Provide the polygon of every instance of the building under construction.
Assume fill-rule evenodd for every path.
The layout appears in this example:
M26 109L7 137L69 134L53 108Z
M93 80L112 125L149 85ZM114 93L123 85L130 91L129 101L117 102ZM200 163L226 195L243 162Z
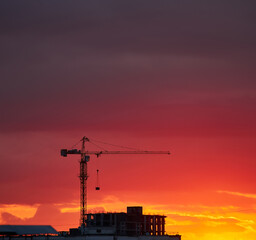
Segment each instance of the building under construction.
M87 225L84 229L84 235L106 235L129 236L165 236L165 220L166 216L160 215L143 215L142 208L137 206L135 207L127 207L127 212L111 213L95 213L87 214ZM81 229L71 229L71 235L81 234Z

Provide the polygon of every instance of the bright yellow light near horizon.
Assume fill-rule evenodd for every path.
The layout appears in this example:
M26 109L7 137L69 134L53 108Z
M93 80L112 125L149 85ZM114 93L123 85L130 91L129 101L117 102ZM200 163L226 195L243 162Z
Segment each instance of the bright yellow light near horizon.
M80 207L67 207L65 208L66 207L60 209L61 213L72 213L79 212L80 211Z
M186 207L175 211L175 206L170 207L162 205L139 204L135 202L122 202L108 197L106 202L101 204L89 204L87 209L100 212L100 205L105 212L117 212L121 211L126 212L126 206L134 206L139 205L143 206L144 214L159 214L167 215L166 222L166 229L167 233L172 234L173 230L179 232L182 236L182 240L256 240L256 214L253 212L244 212L234 207L209 207L205 206L204 208L200 207L191 206L186 209ZM41 205L24 205L13 204L9 205L0 205L0 213L7 212L22 219L31 218L35 215L37 208ZM80 209L79 203L65 203L53 204L59 209L61 213L78 213ZM227 209L226 215L224 209ZM4 223L1 220L0 218L0 223Z
M216 233L207 233L201 236L200 239L201 240L255 240L255 235L253 234L249 234L245 232L227 232L225 233L220 233L222 234ZM192 239L194 240L194 238Z
M26 205L10 204L10 205L5 204L0 206L0 213L2 213L6 212L11 214L17 217L22 219L31 218L34 216L39 206L40 205L36 205L30 206L32 205Z

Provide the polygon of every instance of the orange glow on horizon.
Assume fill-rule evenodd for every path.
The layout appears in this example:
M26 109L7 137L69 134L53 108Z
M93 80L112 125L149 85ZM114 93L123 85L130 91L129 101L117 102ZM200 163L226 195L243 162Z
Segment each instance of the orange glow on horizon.
M200 239L207 240L205 239L211 240L218 239L233 240L234 236L238 237L242 240L250 239L253 240L252 236L255 236L256 228L256 216L255 209L242 209L237 206L218 206L196 205L164 205L166 204L154 205L134 201L132 202L123 202L112 196L106 196L102 201L102 205L94 204L89 205L89 212L113 212L126 211L126 206L139 205L143 206L143 214L155 214L166 215L166 229L167 233L172 234L179 232L184 240L196 240L200 235ZM74 202L72 203L67 203L55 204L55 207L49 207L49 212L45 206L43 216L37 215L34 213L43 206L36 206L10 205L2 206L1 211L9 213L23 220L22 224L30 223L36 220L35 224L45 224L45 220L40 221L40 218L45 219L46 214L48 217L46 221L58 230L67 230L71 227L77 227L79 214L79 204ZM54 215L58 212L58 217L54 221ZM2 218L1 220L1 224L6 224ZM9 222L9 224L15 224L15 222Z

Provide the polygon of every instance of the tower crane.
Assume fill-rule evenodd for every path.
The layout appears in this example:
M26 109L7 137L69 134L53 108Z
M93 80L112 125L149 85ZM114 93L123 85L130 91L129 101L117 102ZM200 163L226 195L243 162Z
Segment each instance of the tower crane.
M90 159L90 155L95 155L98 157L104 154L168 154L169 156L170 152L168 151L109 151L105 150L101 151L89 151L85 149L85 143L91 141L86 137L85 136L80 140L82 141L82 145L81 150L75 149L67 150L69 149L61 149L61 156L66 157L70 154L77 154L81 156L80 163L80 173L79 177L80 181L80 226L84 228L86 226L87 206L87 181L88 177L87 170L87 165Z

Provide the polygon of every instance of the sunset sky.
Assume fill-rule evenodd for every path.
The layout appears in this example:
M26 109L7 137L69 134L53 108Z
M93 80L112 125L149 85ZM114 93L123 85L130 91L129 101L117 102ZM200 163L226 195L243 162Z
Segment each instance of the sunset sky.
M67 230L71 227L79 227L79 156L60 157L60 148L70 148L84 136L101 141L144 150L169 150L172 155L110 155L97 158L92 156L89 163L88 204L89 211L126 211L126 206L133 205L143 206L145 214L163 214L167 216L166 229L169 234L179 232L184 240L256 240L256 234L256 59L256 1L244 0L212 0L206 1L192 0L90 0L69 1L65 0L12 1L2 0L0 4L0 144L0 224L50 224L58 230ZM96 169L100 170L100 191L95 191L96 179ZM103 148L110 150L120 149L101 144ZM87 144L89 150L98 150L96 146Z

